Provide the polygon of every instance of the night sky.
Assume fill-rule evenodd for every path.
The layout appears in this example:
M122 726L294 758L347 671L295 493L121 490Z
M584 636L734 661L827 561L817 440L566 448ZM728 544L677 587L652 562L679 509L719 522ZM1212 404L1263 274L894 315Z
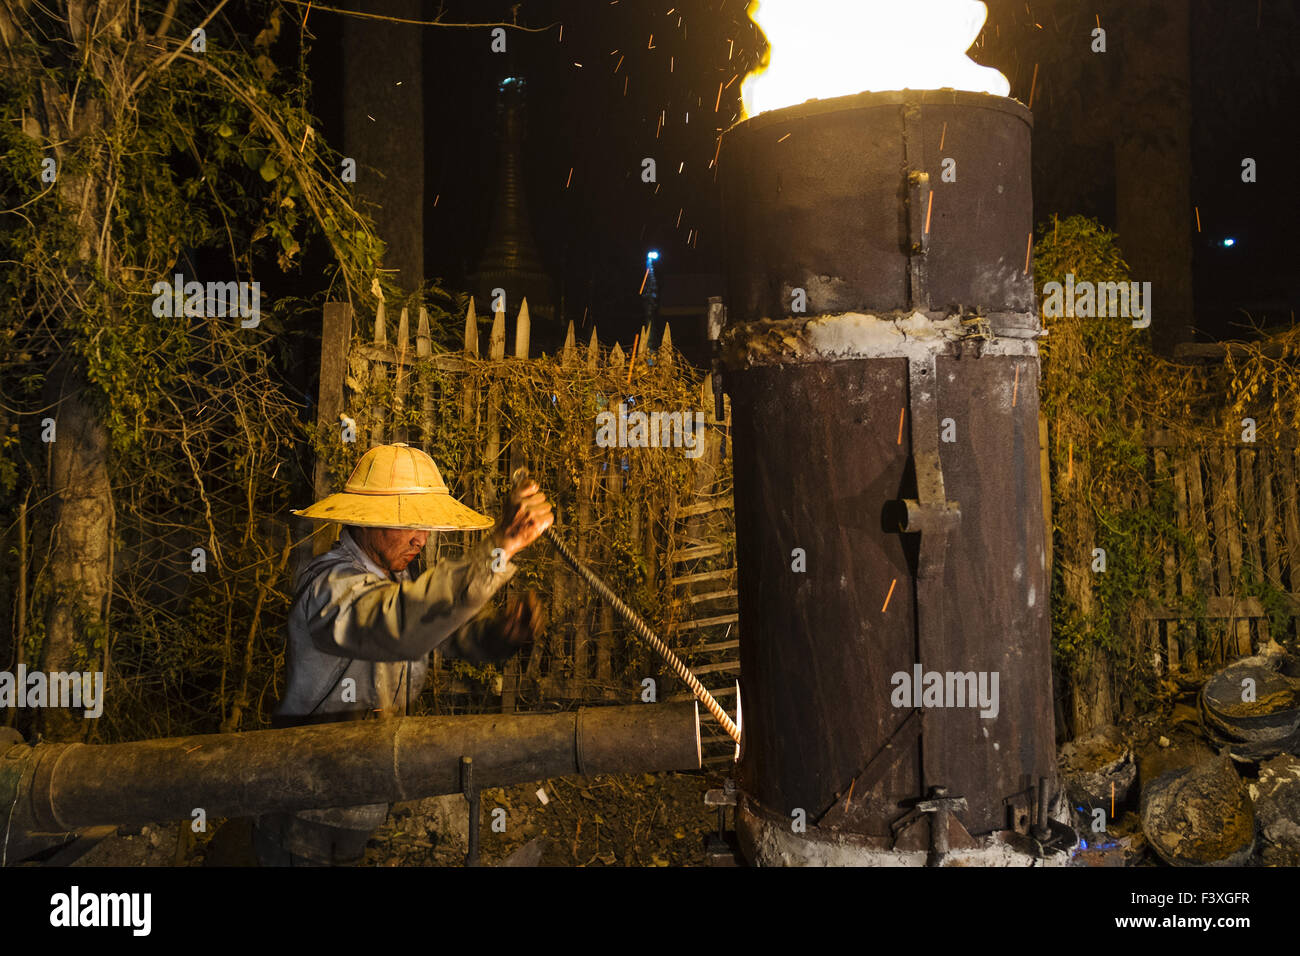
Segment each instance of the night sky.
M647 249L660 250L658 273L667 293L724 294L720 274L721 217L713 161L719 133L740 118L740 83L765 46L745 13L746 0L538 0L516 4L476 0L442 4L447 22L511 21L546 31L509 31L507 54L493 54L488 29L425 28L427 274L461 286L487 241L497 167L494 100L497 81L508 74L526 77L529 133L524 155L531 218L540 254L566 298L566 317L629 341L641 323L640 288ZM1199 332L1210 339L1242 334L1240 308L1251 308L1272 325L1286 319L1300 297L1292 216L1300 202L1300 187L1288 167L1295 143L1297 12L1290 0L1193 0L1193 201L1200 211L1204 231L1196 237L1194 268ZM1035 221L1081 211L1115 227L1113 152L1109 142L1060 142L1060 130L1076 123L1072 112L1105 107L1090 99L1122 88L1127 64L1122 33L1113 28L1109 54L1090 54L1087 35L1061 46L1066 12L1106 11L1107 3L992 1L985 31L970 56L1008 76L1012 96L1026 102L1035 83ZM1259 182L1242 184L1239 161L1248 154L1259 161ZM657 160L658 186L640 181L644 157Z

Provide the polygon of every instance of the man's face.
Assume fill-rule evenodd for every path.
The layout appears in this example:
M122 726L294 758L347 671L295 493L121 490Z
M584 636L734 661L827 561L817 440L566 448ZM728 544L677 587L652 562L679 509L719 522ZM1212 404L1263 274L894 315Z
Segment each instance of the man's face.
M388 571L394 573L402 571L422 551L430 532L419 530L384 528L356 528L354 534L361 546L376 564Z

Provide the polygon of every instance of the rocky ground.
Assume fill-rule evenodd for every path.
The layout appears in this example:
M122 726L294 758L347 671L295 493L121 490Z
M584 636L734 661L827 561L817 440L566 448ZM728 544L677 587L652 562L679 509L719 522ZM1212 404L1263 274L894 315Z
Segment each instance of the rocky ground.
M721 785L720 777L688 773L647 774L560 778L533 784L484 790L481 795L480 865L563 866L704 866L704 837L717 829L717 810L704 807L704 791ZM363 866L463 866L468 842L468 804L461 795L398 803L369 844ZM191 834L188 822L119 829L78 860L76 866L250 865L245 828L234 820L225 835L214 841L222 821L214 822L206 833Z

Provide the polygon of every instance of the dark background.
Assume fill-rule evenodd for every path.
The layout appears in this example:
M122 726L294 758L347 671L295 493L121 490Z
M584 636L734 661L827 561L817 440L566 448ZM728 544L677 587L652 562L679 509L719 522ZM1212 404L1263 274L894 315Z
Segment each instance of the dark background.
M489 28L408 27L422 32L425 130L424 274L462 289L486 243L497 177L496 88L506 74L527 79L527 137L523 153L526 191L537 247L564 303L559 325L572 318L587 333L598 322L602 340L630 340L643 321L639 292L647 250L658 249L662 305L697 303L723 291L720 270L721 223L713 160L719 133L739 118L741 81L765 45L745 14L745 0L534 0L453 2L421 5L430 20L442 10L445 22L516 21L544 32L508 31L507 54L491 53ZM1142 42L1167 3L1190 3L1191 151L1176 150L1190 167L1191 202L1199 210L1203 232L1195 234L1194 209L1185 210L1193 257L1196 338L1248 336L1250 324L1272 326L1291 321L1300 294L1294 221L1300 190L1289 163L1295 152L1297 5L1287 0L1148 0L1144 3L991 0L988 21L970 56L1008 76L1013 97L1028 102L1033 82L1035 220L1083 212L1117 227L1116 169L1147 129L1156 141L1175 99L1134 80L1162 51ZM312 13L314 102L331 142L340 125L337 53L342 15ZM677 324L673 335L696 359L700 331ZM1094 17L1109 31L1105 55L1089 50ZM659 186L641 182L641 161L649 155L657 161ZM1241 159L1257 159L1258 182L1241 183ZM1193 321L1179 317L1179 338L1190 339ZM1168 175L1189 175L1173 157ZM716 108L718 86L736 76Z

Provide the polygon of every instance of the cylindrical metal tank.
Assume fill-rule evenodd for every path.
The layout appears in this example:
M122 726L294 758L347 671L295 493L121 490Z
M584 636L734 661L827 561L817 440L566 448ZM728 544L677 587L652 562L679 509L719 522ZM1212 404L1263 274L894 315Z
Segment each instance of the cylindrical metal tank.
M931 863L946 854L1010 863L1015 830L1025 831L1036 817L1039 778L1055 779L1046 553L1038 453L1038 323L1031 272L1030 113L1008 98L947 90L872 93L805 104L748 119L724 135L720 159L727 237L728 323L720 348L724 386L732 400L744 727L738 830L751 862Z

